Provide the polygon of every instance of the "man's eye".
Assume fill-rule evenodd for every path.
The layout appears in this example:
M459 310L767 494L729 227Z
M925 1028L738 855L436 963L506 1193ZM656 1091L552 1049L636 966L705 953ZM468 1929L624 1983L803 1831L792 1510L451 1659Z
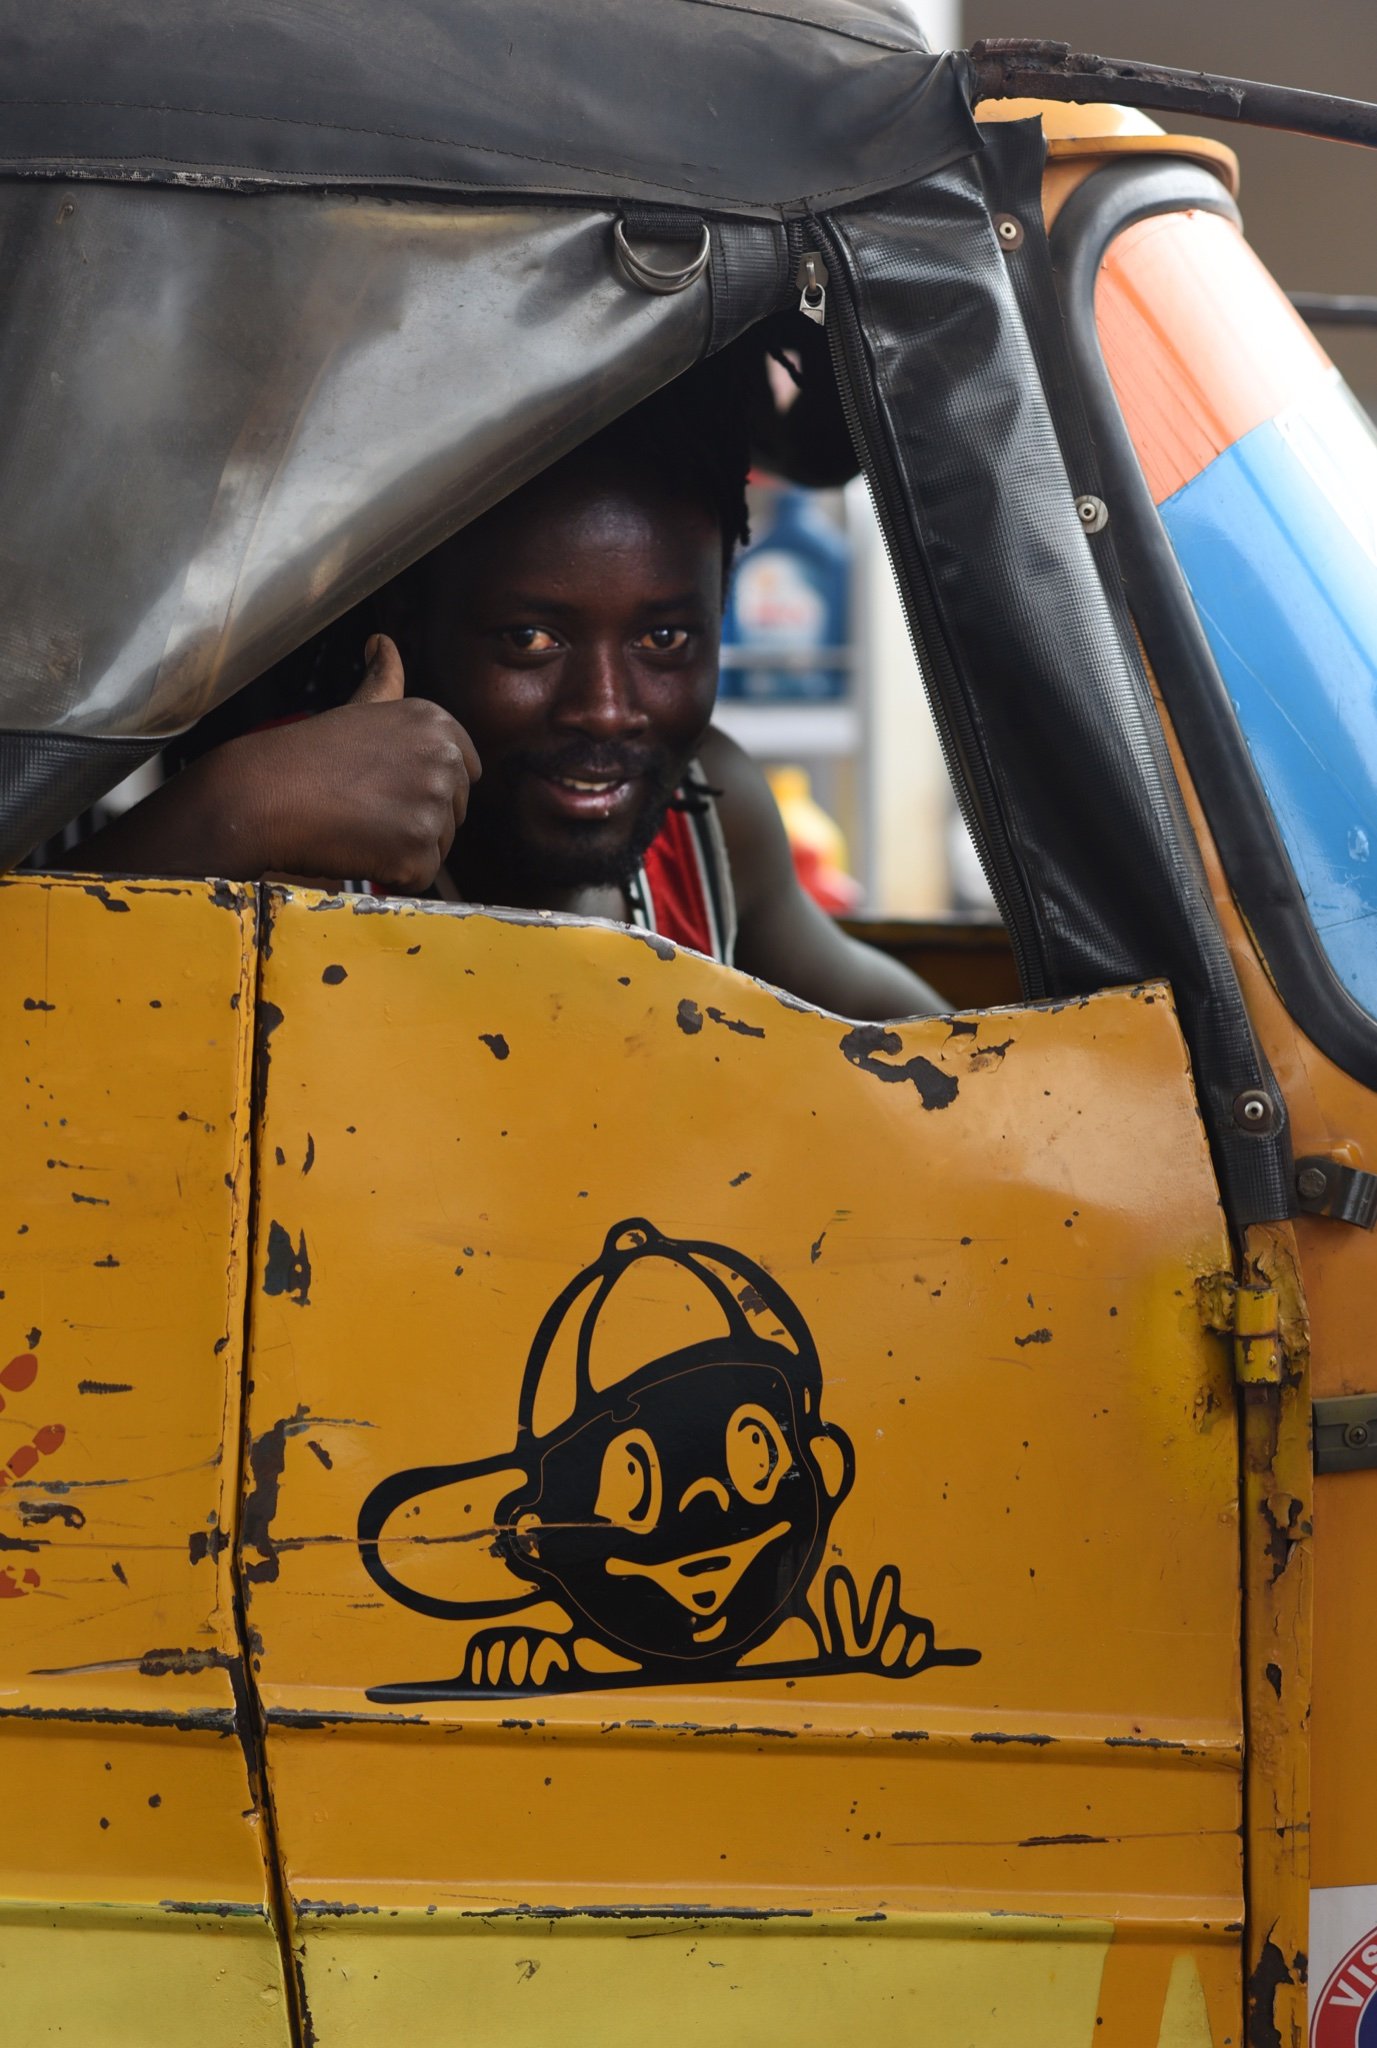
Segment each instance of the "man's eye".
M650 629L640 637L636 644L640 647L662 652L678 652L687 646L690 636L686 629L675 627L661 626Z
M502 637L517 652L543 652L553 650L558 644L554 636L548 630L534 626L524 625L505 629Z

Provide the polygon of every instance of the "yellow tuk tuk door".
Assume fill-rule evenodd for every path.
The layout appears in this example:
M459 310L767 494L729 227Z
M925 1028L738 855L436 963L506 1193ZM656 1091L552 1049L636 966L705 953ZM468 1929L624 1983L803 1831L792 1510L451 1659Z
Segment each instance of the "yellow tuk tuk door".
M848 1025L651 937L593 924L271 892L264 935L242 1585L285 1891L312 2036L324 2048L451 2041L591 2044L867 2040L1222 2048L1241 2037L1239 1453L1228 1355L1201 1308L1230 1257L1171 998L1162 987L894 1027Z

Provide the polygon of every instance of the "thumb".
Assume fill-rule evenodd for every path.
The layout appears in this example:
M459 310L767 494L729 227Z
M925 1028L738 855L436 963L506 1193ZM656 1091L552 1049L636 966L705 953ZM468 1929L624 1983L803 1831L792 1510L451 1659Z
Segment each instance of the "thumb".
M387 635L375 634L367 642L364 649L366 666L362 681L350 700L352 704L363 705L402 700L405 693L404 669L396 645Z

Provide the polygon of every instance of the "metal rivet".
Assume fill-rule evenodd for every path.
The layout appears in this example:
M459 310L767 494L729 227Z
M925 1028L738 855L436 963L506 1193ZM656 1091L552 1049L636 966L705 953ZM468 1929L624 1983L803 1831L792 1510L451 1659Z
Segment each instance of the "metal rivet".
M1301 1195L1310 1199L1317 1199L1324 1195L1328 1186L1328 1177L1322 1169L1312 1166L1304 1169L1297 1175L1297 1187Z
M1076 512L1084 530L1088 533L1100 532L1108 523L1109 517L1108 507L1102 499L1086 493L1076 499Z
M1346 1426L1343 1432L1343 1441L1348 1448L1358 1449L1364 1447L1370 1441L1370 1430L1368 1425L1360 1422L1355 1422Z
M1265 1132L1272 1127L1276 1112L1272 1098L1263 1090L1253 1089L1244 1091L1234 1100L1233 1111L1235 1121L1243 1128L1253 1133Z
M1014 250L1021 246L1025 238L1025 233L1021 222L1014 216L1007 214L994 215L994 226L1001 245L1005 250Z

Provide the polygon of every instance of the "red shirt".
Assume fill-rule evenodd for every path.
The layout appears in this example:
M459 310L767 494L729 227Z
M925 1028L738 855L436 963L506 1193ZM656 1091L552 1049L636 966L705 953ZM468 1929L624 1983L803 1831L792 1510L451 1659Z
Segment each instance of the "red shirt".
M688 946L714 959L731 963L735 937L735 908L725 843L713 799L691 771L680 792L690 799L690 808L669 808L657 836L645 854L632 901L635 920L677 944Z

